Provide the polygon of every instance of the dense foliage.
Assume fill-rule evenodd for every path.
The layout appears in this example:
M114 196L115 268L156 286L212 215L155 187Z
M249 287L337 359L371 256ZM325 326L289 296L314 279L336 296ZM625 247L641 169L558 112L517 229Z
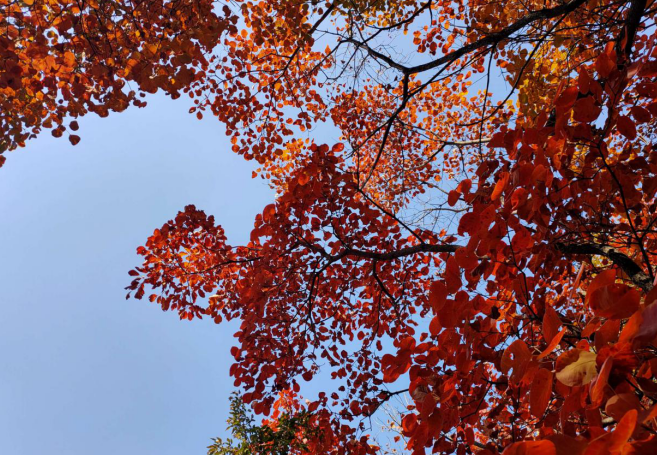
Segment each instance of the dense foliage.
M375 453L379 450L371 420L395 397L408 392L412 405L402 409L401 436L409 453L552 454L648 454L657 453L657 291L654 286L657 245L657 153L653 147L657 109L656 7L647 0L506 1L312 0L233 1L223 5L191 0L127 3L112 1L3 1L0 94L4 148L14 148L44 127L62 134L65 117L141 104L139 92L164 91L191 96L198 117L210 112L225 124L235 152L260 164L258 173L278 191L276 201L257 215L248 245L231 246L213 217L190 205L157 230L138 251L144 262L134 270L130 291L190 320L200 317L241 320L231 373L246 405L268 417L268 429L282 428L291 453ZM283 400L292 400L305 419L289 440L289 425L277 426ZM308 381L332 386L318 393L305 393ZM135 92L126 92L126 81L135 81Z
M208 447L208 455L286 455L291 452L308 450L303 441L304 433L309 431L308 423L309 417L308 413L300 409L293 396L283 394L276 404L277 412L261 425L256 425L253 415L238 396L232 395L230 401L230 415L228 421L228 429L235 439L214 438L212 445Z

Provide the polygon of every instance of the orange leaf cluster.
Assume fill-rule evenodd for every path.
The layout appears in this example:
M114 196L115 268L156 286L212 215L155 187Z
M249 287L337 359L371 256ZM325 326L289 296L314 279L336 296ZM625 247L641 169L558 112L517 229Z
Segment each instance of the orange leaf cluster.
M226 7L221 17L217 15L211 0L150 0L139 2L126 2L118 0L1 0L0 5L0 123L0 153L22 146L44 128L52 129L54 137L61 137L67 131L66 120L93 112L104 118L111 111L124 111L129 105L144 106L143 95L162 89L175 98L188 89L193 81L203 76L208 64L207 58L221 33L234 29L235 18ZM81 138L71 134L68 139L75 145ZM74 120L67 127L71 130L78 130ZM5 159L0 154L0 165Z

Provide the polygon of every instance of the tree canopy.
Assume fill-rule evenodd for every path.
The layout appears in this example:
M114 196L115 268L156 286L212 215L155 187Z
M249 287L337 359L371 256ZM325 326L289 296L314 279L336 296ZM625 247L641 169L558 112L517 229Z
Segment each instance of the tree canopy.
M269 419L254 434L267 436L253 453L279 453L284 440L292 453L374 454L381 451L371 420L396 397L407 392L412 403L401 411L400 441L409 453L547 454L651 454L657 452L657 292L655 288L657 152L653 147L657 109L656 5L646 0L494 1L291 0L212 2L204 0L148 0L143 2L44 0L1 1L0 115L4 149L14 149L46 127L62 136L68 118L144 105L143 95L161 89L174 96L189 95L196 115L214 114L225 126L235 152L258 163L258 172L277 192L276 200L256 217L248 245L232 246L213 217L190 205L156 231L138 251L144 262L131 272L130 296L148 299L186 319L240 320L231 374L245 404ZM329 377L331 387L311 396L303 384ZM217 453L233 453L218 442ZM237 438L248 445L248 432Z

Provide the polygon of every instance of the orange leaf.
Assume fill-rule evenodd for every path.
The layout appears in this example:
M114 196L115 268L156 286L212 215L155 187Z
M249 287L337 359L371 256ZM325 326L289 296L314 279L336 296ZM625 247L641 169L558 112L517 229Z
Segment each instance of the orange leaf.
M643 321L643 313L640 309L632 315L625 325L622 330L618 341L621 343L629 342L637 336Z
M462 194L467 194L469 193L472 186L472 181L469 179L464 179L464 180L460 182L457 188L458 192Z
M595 332L599 329L602 323L601 319L597 317L594 317L593 319L589 321L582 331L581 335L583 339L584 338L588 338Z
M491 200L495 201L501 196L508 182L509 176L508 172L501 172L499 179L496 183L491 196Z
M402 429L406 437L413 434L418 425L417 422L417 415L413 413L403 416L402 423Z
M538 361L544 358L548 355L558 346L566 332L567 332L567 328L563 328L551 341L546 348L537 358Z
M64 61L64 62L67 66L72 67L74 66L76 62L76 57L74 56L76 55L71 52L65 52L63 57Z
M610 449L612 451L619 451L622 447L631 437L635 429L638 416L638 412L635 408L626 413L616 426L612 434Z
M608 382L609 375L611 371L613 364L613 357L608 357L605 361L598 376L591 382L590 389L590 393L591 401L594 406L598 406L601 404L604 397L604 390Z

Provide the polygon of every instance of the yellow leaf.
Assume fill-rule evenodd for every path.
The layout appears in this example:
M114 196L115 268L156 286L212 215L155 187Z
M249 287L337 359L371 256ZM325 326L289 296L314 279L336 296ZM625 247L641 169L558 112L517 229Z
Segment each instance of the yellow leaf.
M596 363L596 354L592 352L574 349L563 354L557 359L556 366L556 378L563 384L571 387L585 385L591 382L597 374Z

